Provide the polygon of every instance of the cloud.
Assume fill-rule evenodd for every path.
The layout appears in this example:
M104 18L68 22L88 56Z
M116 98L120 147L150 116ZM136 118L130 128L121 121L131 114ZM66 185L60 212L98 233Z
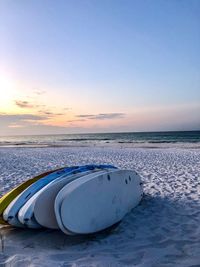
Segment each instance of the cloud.
M69 120L66 122L70 123L77 122L82 122L87 120L84 119L78 119L74 120Z
M31 128L32 126L41 125L46 125L46 121L50 118L48 116L31 114L4 114L0 113L0 134L4 128L4 130L7 128L14 129L21 128L25 129L26 127L31 133Z
M15 101L15 105L21 108L31 109L44 108L47 106L43 104L36 104L26 100L15 100L14 103Z
M43 120L47 120L48 118L47 116L43 116L30 114L0 114L0 123L2 127L4 126L15 127L15 125L21 126L27 124L35 124L37 122L42 122Z
M111 119L120 118L125 116L125 113L101 113L97 114L81 114L76 116L76 117L81 118L91 119L96 120L100 120Z
M34 120L42 120L47 119L47 117L38 115L30 114L0 114L0 119L4 119L19 120L27 120L25 119Z
M96 119L100 120L109 119L120 118L126 115L124 114L126 113L102 113L100 114L99 114L91 118L92 119Z
M82 118L90 118L96 115L86 114L80 114L82 115L78 115L75 117Z
M24 126L25 125L15 124L16 123L8 125L8 128L23 128Z
M53 115L55 114L49 111L46 111L40 110L39 112L45 115Z
M15 100L15 103L18 107L23 108L34 108L35 106L29 102L27 101Z
M38 95L42 95L46 93L46 91L38 89L34 91L34 94Z
M66 107L61 109L61 112L56 113L51 111L52 110L56 110L56 107L50 107L46 105L42 104L38 104L37 101L37 100L30 101L26 100L14 100L16 106L17 106L22 109L29 109L36 110L34 111L43 115L54 116L62 116L66 115L66 114L65 110L69 110L71 108L66 108Z
M55 113L48 110L39 110L39 113L50 116L62 116L66 114L64 113Z
M56 116L62 116L66 114L64 113L55 113L51 111L49 111L47 106L46 105L34 104L29 101L21 100L15 100L15 104L19 107L23 109L23 108L30 109L36 109L36 110L40 108L41 108L43 109L37 111L41 114L44 115L48 115L49 117Z
M54 115L58 116L62 116L66 114L62 113L55 113Z

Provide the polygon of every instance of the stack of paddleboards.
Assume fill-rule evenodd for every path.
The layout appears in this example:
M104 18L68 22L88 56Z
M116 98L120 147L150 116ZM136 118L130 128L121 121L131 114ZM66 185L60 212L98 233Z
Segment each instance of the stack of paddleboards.
M139 175L135 172L130 170L121 170L111 165L85 165L83 166L77 166L67 167L48 172L35 177L23 183L6 194L0 200L0 224L9 224L16 227L39 228L61 229L65 233L70 235L79 234L88 234L97 232L105 229L121 221L126 214L140 202L143 193L141 179Z

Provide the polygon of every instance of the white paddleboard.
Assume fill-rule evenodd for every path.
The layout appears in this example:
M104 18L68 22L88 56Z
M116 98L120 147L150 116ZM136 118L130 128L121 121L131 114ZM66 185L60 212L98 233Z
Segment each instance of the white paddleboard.
M44 187L29 199L25 204L19 211L18 214L18 218L21 223L25 226L29 228L37 228L46 227L50 228L59 229L58 225L57 225L56 221L54 221L55 227L48 227L50 226L52 221L55 217L54 208L54 201L52 205L50 205L53 196L53 192L55 194L57 188L58 192L64 186L68 183L76 179L92 172L94 171L85 171L87 172L82 172L78 174L74 174L69 176L63 176L58 178L50 183ZM40 223L40 219L42 222L42 218L46 223L46 225ZM46 198L41 198L41 196L44 196L45 194ZM58 190L58 185L60 186ZM36 215L37 213L37 217L36 219ZM56 195L54 198L55 199Z
M67 234L71 235L75 234L73 232L65 228L62 222L62 218L60 214L61 206L65 196L65 190L64 188L67 186L64 186L63 189L61 189L57 195L55 199L54 205L54 209L57 223L59 227L63 232ZM81 179L81 180L94 179L94 178L104 174L108 172L109 171L104 170L97 173L92 173L87 175L83 177L78 179L78 180ZM70 184L74 182L69 183Z
M73 177L63 178L62 180L56 181L53 183L49 184L48 188L47 188L37 197L34 208L34 216L37 222L41 225L48 228L55 229L59 229L59 227L56 218L54 208L55 199L60 190L68 183L74 180L87 175L89 174L93 174L101 170L96 170L94 171L90 171L75 175L71 176Z
M18 212L23 205L37 192L46 185L59 177L73 171L76 167L69 168L71 167L66 167L68 168L64 168L61 170L56 171L42 178L31 185L27 188L14 199L8 206L4 211L3 216L4 220L6 221L10 224L17 227L23 227L23 226L19 221L17 216Z
M59 177L63 176L64 175L71 175L72 173L81 172L88 170L91 170L98 167L101 168L107 168L108 166L111 168L115 168L115 167L108 165L86 165L82 166L75 166L63 168L62 170L58 170L42 178L31 185L15 198L8 206L5 210L3 214L3 217L5 221L14 226L21 227L23 227L23 225L18 219L18 213L22 206L36 193L45 186Z
M66 233L71 232L77 234L89 234L103 230L122 220L122 218L136 206L138 205L142 197L143 193L140 176L133 171L127 170L115 170L105 174L100 174L93 176L84 177L74 181L65 186L60 192L56 198L55 204L56 218L61 229ZM60 205L60 194L62 200Z

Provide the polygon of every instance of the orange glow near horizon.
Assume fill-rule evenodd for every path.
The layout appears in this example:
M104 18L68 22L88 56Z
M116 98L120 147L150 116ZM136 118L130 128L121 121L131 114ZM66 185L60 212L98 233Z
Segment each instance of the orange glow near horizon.
M67 130L79 129L87 132L94 131L100 132L105 131L118 131L118 129L126 131L151 130L151 128L157 129L171 126L172 125L175 129L178 124L184 124L185 117L189 121L193 120L195 125L197 118L192 114L198 114L199 104L186 105L156 106L141 107L137 106L120 110L116 113L117 106L100 105L101 103L95 107L93 99L90 100L82 98L72 94L70 95L67 90L61 95L57 90L45 88L45 90L34 89L22 82L16 81L7 75L0 75L0 90L1 94L0 101L0 114L2 118L1 125L1 132L6 131L8 129L15 131L26 129L32 131L32 126L39 131L47 126L46 131L51 127L57 128L58 133L61 128ZM70 102L70 107L67 106Z

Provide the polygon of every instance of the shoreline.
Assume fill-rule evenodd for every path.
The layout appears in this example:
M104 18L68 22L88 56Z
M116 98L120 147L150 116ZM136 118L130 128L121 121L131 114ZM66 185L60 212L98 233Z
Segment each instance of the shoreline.
M173 148L182 149L200 149L200 142L190 142L186 143L182 142L148 142L144 143L122 142L99 142L95 143L89 142L79 142L74 142L66 143L60 144L62 143L58 143L52 144L54 143L33 144L26 144L22 143L12 144L0 144L0 149L3 148L76 148L83 147L92 148L96 147L103 148L113 148L118 149L129 148L156 149L169 149Z

